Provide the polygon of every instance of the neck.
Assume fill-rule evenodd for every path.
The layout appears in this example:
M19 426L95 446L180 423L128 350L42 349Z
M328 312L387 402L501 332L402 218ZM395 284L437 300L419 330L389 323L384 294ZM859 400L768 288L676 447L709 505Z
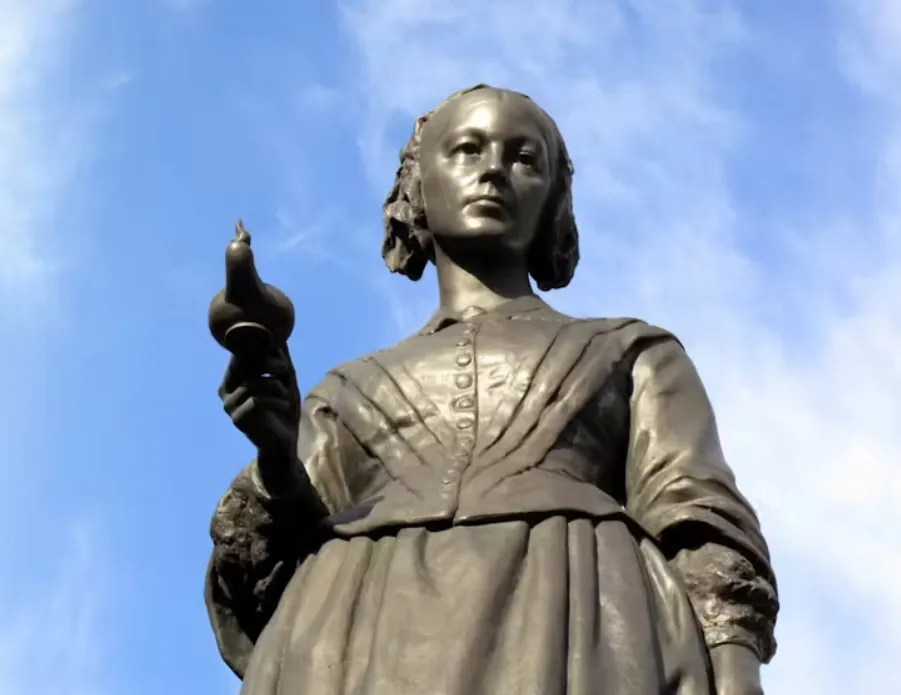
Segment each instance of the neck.
M528 272L525 259L510 258L510 252L501 254L502 260L493 254L477 253L470 250L448 248L435 244L435 260L439 289L440 309L454 313L461 313L464 309L474 306L490 310L513 299L534 294L528 278Z

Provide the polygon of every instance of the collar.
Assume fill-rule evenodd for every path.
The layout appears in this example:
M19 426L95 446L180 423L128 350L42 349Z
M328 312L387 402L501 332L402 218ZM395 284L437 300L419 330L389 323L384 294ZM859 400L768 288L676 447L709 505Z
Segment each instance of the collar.
M485 310L477 306L469 307L458 313L439 308L416 335L431 335L453 324L478 318L489 318L497 320L507 320L525 313L550 308L538 295L531 294L507 301L490 310Z

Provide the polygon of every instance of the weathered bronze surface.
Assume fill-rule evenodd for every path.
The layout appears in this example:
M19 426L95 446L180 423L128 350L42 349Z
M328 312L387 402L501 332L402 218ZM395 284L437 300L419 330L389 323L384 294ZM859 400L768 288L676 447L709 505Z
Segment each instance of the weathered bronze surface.
M673 334L635 319L577 319L556 312L533 292L529 276L542 291L567 286L578 264L578 236L572 210L570 156L553 120L524 95L480 85L457 93L416 123L385 205L384 259L391 270L418 280L428 262L436 265L441 306L423 329L393 347L334 368L301 401L286 343L294 318L289 302L258 279L248 247L231 250L227 286L211 308L211 331L233 353L220 393L227 414L259 451L221 499L212 522L213 551L206 583L207 607L222 656L243 682L244 695L508 695L747 695L760 692L759 665L772 657L778 600L768 552L755 515L724 460L710 403L692 363ZM226 340L234 325L249 325L250 339Z

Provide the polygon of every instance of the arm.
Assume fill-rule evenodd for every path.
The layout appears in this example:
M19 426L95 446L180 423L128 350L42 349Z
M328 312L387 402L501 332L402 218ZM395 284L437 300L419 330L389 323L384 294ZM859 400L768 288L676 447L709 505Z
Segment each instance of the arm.
M358 446L323 400L310 396L304 402L299 427L298 456L321 498L323 506L311 510L307 495L283 491L278 497L269 493L261 478L256 459L239 473L217 506L211 524L211 535L214 545L206 576L205 597L208 613L222 658L238 676L242 677L256 641L277 606L283 591L303 556L317 549L324 538L320 523L324 516L343 507L350 499L343 475L349 458L359 454Z
M736 487L734 476L724 459L710 402L692 362L674 339L652 344L640 352L633 363L629 444L626 475L627 509L658 539L663 551L683 578L711 652L719 692L726 693L728 677L759 679L759 663L769 661L775 651L774 628L779 603L767 548L755 512Z

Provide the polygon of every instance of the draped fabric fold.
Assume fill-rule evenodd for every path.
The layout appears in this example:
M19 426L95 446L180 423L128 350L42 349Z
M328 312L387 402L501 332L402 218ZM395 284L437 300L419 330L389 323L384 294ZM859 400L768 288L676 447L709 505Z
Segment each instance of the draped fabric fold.
M556 312L532 296L466 321L438 315L418 334L387 350L338 367L310 392L303 407L299 455L331 515L322 529L305 527L289 499L268 497L251 465L240 474L213 517L214 550L207 579L207 602L222 656L244 680L244 695L438 693L445 695L507 692L625 695L710 693L708 647L727 642L743 644L768 660L776 646L772 636L778 605L768 551L753 510L739 492L719 445L713 412L691 361L673 335L633 319L575 320Z

